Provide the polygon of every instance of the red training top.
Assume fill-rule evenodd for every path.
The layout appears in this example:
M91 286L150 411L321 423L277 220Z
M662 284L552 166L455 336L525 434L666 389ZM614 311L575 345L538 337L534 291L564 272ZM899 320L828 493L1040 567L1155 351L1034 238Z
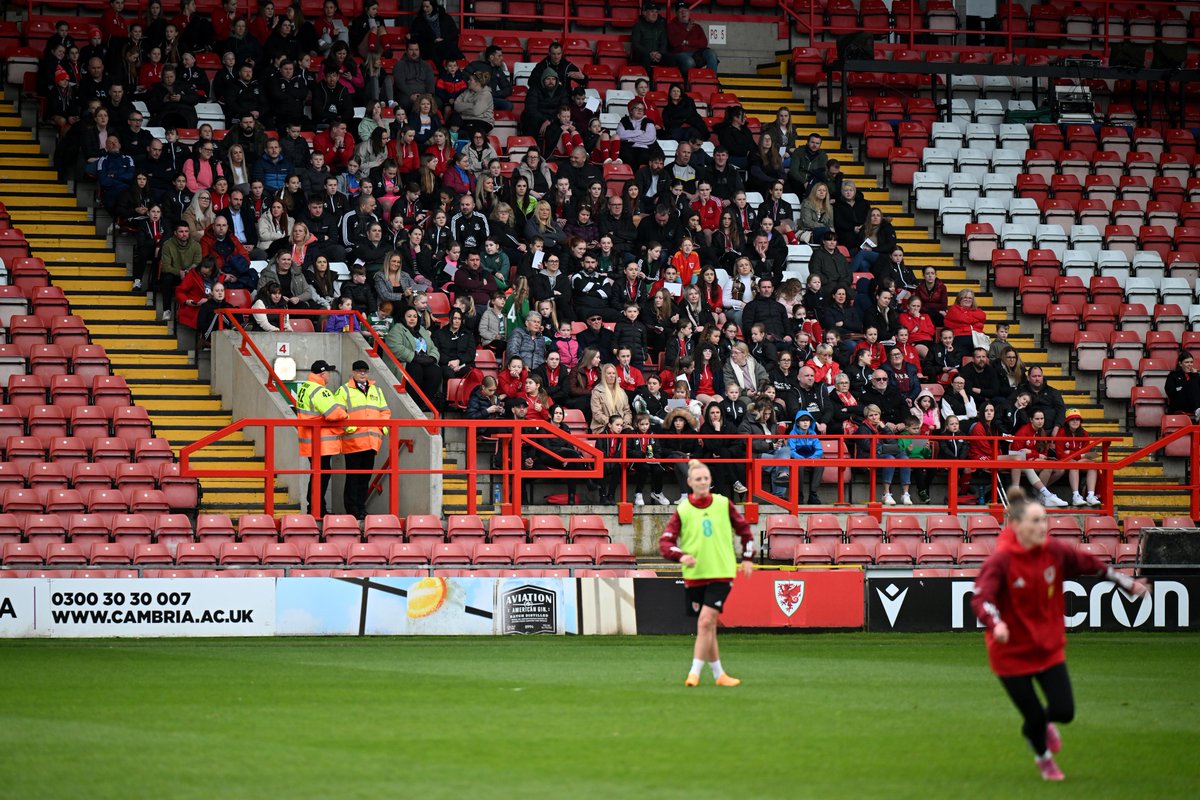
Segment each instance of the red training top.
M972 606L979 620L986 625L985 639L992 671L1002 677L1022 676L1041 672L1065 660L1065 608L1062 589L1063 580L1075 576L1106 573L1106 566L1095 557L1049 537L1042 546L1026 549L1019 543L1010 527L1005 527L997 541L997 549L983 565L976 580ZM1002 621L1009 627L1009 642L1002 644L996 642L992 632L996 624ZM1127 588L1133 584L1128 578L1110 572L1109 577Z

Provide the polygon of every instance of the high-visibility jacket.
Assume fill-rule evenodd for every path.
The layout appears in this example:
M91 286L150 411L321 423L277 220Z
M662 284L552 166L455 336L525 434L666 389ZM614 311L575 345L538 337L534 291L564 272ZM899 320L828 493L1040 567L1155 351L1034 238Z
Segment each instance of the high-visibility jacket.
M387 435L389 428L377 425L369 425L368 421L389 418L391 413L381 390L377 387L374 381L369 381L366 393L362 391L351 381L342 385L335 394L336 401L346 409L348 424L343 428L341 440L341 453L353 453L368 450L378 451L382 446L383 436Z
M324 376L310 373L307 379L297 388L295 409L297 418L303 420L312 420L318 418L333 422L346 419L347 415L346 409L326 386ZM333 455L341 453L341 426L321 426L319 435L320 439L317 451L320 456ZM313 457L312 437L313 431L311 426L300 426L298 430L299 446L299 455L306 457Z

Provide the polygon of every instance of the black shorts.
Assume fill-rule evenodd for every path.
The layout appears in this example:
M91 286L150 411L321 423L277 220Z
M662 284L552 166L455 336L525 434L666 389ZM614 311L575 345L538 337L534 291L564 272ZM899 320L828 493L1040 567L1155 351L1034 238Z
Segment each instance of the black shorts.
M685 588L688 616L699 616L702 607L707 606L715 609L719 613L724 610L725 604L732 588L732 581L719 581Z

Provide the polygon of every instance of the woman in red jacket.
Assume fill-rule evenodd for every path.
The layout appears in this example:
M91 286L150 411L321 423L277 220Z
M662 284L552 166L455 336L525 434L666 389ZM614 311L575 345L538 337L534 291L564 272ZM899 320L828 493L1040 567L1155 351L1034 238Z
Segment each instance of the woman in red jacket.
M975 583L972 606L979 620L986 626L985 639L990 665L1023 717L1022 732L1034 750L1037 765L1044 780L1061 780L1065 777L1053 758L1061 748L1061 739L1055 723L1069 723L1074 717L1073 693L1065 659L1065 636L1063 580L1077 576L1102 574L1129 594L1143 595L1148 586L1108 567L1095 557L1048 537L1045 506L1010 494L1007 527L1000 533L997 549L983 565ZM1044 707L1034 687L1035 680L1047 700Z
M949 328L954 333L956 350L965 353L973 353L975 346L973 336L974 332L983 333L986 318L985 313L976 305L974 293L969 288L960 291L953 306L946 311L944 318L944 327Z

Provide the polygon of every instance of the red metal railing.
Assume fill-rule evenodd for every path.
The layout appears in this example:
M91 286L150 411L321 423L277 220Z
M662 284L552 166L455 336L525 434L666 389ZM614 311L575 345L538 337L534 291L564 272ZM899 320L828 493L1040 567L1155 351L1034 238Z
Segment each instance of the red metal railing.
M755 440L789 440L789 433L706 435L702 438L740 441L745 455L728 459L703 458L708 463L726 463L746 473L741 477L747 488L745 515L756 522L759 503L769 503L792 513L844 512L849 499L847 470L865 470L870 501L861 507L869 514L882 517L883 507L877 500L878 468L939 470L946 472L948 499L944 505L923 505L924 511L943 508L950 514L958 514L962 475L968 470L987 470L991 475L988 488L990 510L999 512L997 487L1006 472L1054 469L1097 472L1101 507L1072 509L1070 513L1115 515L1114 475L1186 437L1192 465L1200 464L1200 425L1181 429L1118 460L1110 459L1110 447L1120 439L1112 437L1089 437L1089 444L1068 458L1043 461L859 458L848 455L857 441L875 443L903 437L895 435L819 435L828 452L835 443L838 455L811 460L754 456ZM620 521L631 522L633 513L629 489L630 467L647 460L628 456L628 446L637 434L621 434L622 455L608 458L592 442L600 437L572 434L543 422L482 420L405 420L380 421L394 429L388 441L388 462L379 472L390 478L392 487L399 486L401 476L413 474L453 475L466 479L468 514L478 511L480 477L490 477L502 486L501 513L521 514L525 482L532 480L578 480L604 478L604 464L619 465L617 504ZM276 475L308 474L318 488L321 471L319 461L305 468L279 469L273 452L276 429L321 424L290 419L246 419L205 437L180 452L182 474L198 477L254 477L263 479L267 514L273 511L273 483ZM394 430L412 427L444 429L461 428L467 431L465 468L414 469L398 468L400 440ZM199 450L245 428L265 428L267 453L263 465L236 469L192 468L190 458ZM836 502L818 507L803 504L804 488L798 483L798 468L837 469ZM1177 488L1188 494L1191 516L1200 518L1200 475L1193 468ZM786 491L779 495L762 476L767 467L786 468L789 472ZM498 445L501 462L493 467L480 467L479 448L485 438L488 451ZM554 452L545 445L551 439L559 439L577 450L577 457ZM660 446L674 439L695 440L698 434L657 434L652 437ZM655 456L654 463L667 466L686 463L691 457ZM1172 489L1162 484L1121 484L1132 491ZM546 454L563 467L536 466L536 460ZM933 441L952 438L978 441L978 437L932 436L919 437ZM388 503L394 514L398 504L394 487ZM1087 453L1099 453L1098 461L1082 461ZM535 457L535 466L525 466L526 455ZM1036 441L1064 441L1044 436ZM333 474L349 474L348 470L334 469ZM996 437L992 443L998 446L1004 437Z
M250 332L246 330L239 318L251 314L285 317L313 317L318 319L334 315L346 315L345 311L320 309L315 310L301 309L220 309L217 313L219 329L230 328L240 333L242 338L239 350L243 356L253 355L267 371L268 378L265 384L267 389L280 391L291 404L295 404L295 397L275 372L272 364L256 345ZM369 344L365 354L371 357L379 357L399 370L400 382L393 384L397 391L415 394L424 404L434 419L440 417L440 413L418 385L408 375L403 366L362 312L355 311L350 314L358 320L361 330L355 332L362 334ZM314 324L314 332L320 332Z
M372 420L372 426L388 427L391 431L385 442L387 458L383 468L364 471L372 476L381 473L390 479L391 488L388 494L388 513L398 514L401 477L411 475L435 475L460 477L466 480L467 513L478 513L481 478L493 476L502 486L501 513L521 514L523 482L541 479L590 479L602 474L601 452L584 439L541 421L447 420L389 419ZM307 475L310 480L309 509L318 508L322 475L364 474L363 470L321 469L320 458L312 459L310 465L293 468L281 467L276 458L276 431L282 428L295 429L309 425L313 430L312 441L319 442L321 427L344 427L352 421L326 422L319 418L312 420L259 418L239 420L184 447L179 455L181 474L198 478L250 478L263 480L264 513L274 514L274 484L278 475ZM413 453L413 442L398 435L398 431L412 428L444 430L463 429L466 434L465 464L463 468L442 466L441 453L437 455L438 468L411 468L401 466L400 450L403 445ZM264 456L261 464L214 468L193 466L192 460L197 452L234 434L261 427L264 435ZM560 439L580 453L580 469L535 468L524 466L522 455L527 447L552 455L544 443L552 438ZM504 453L501 467L480 465L480 449L489 453L498 447ZM382 489L382 480L372 484Z
M999 13L1004 23L1001 30L991 31L970 30L958 27L961 21L956 15L954 28L929 28L927 18L916 2L910 3L906 13L896 18L892 11L885 12L895 23L862 25L856 20L852 25L846 21L825 22L824 16L827 9L814 0L808 0L798 12L787 0L780 0L779 7L783 15L796 23L796 29L815 42L820 37L862 33L906 39L910 48L917 46L918 36L955 37L962 35L982 35L988 37L985 41L1004 41L1002 46L972 47L972 50L1013 52L1032 43L1034 47L1061 50L1065 47L1081 53L1091 51L1107 56L1111 44L1122 42L1183 44L1191 40L1186 36L1149 36L1126 33L1114 34L1108 20L1114 18L1123 20L1128 11L1147 9L1176 9L1179 5L1163 0L1150 0L1134 3L1123 0L1102 0L1097 4L1077 7L1081 14L1093 10L1100 25L1097 33L1066 33L1062 31L1039 31L1015 28L1017 24L1035 19L1024 14L1014 15L1015 3L1007 3ZM1184 18L1179 21L1186 31L1190 21ZM1067 13L1060 18L1065 27ZM1101 42L1101 48L1094 47L1093 42Z

